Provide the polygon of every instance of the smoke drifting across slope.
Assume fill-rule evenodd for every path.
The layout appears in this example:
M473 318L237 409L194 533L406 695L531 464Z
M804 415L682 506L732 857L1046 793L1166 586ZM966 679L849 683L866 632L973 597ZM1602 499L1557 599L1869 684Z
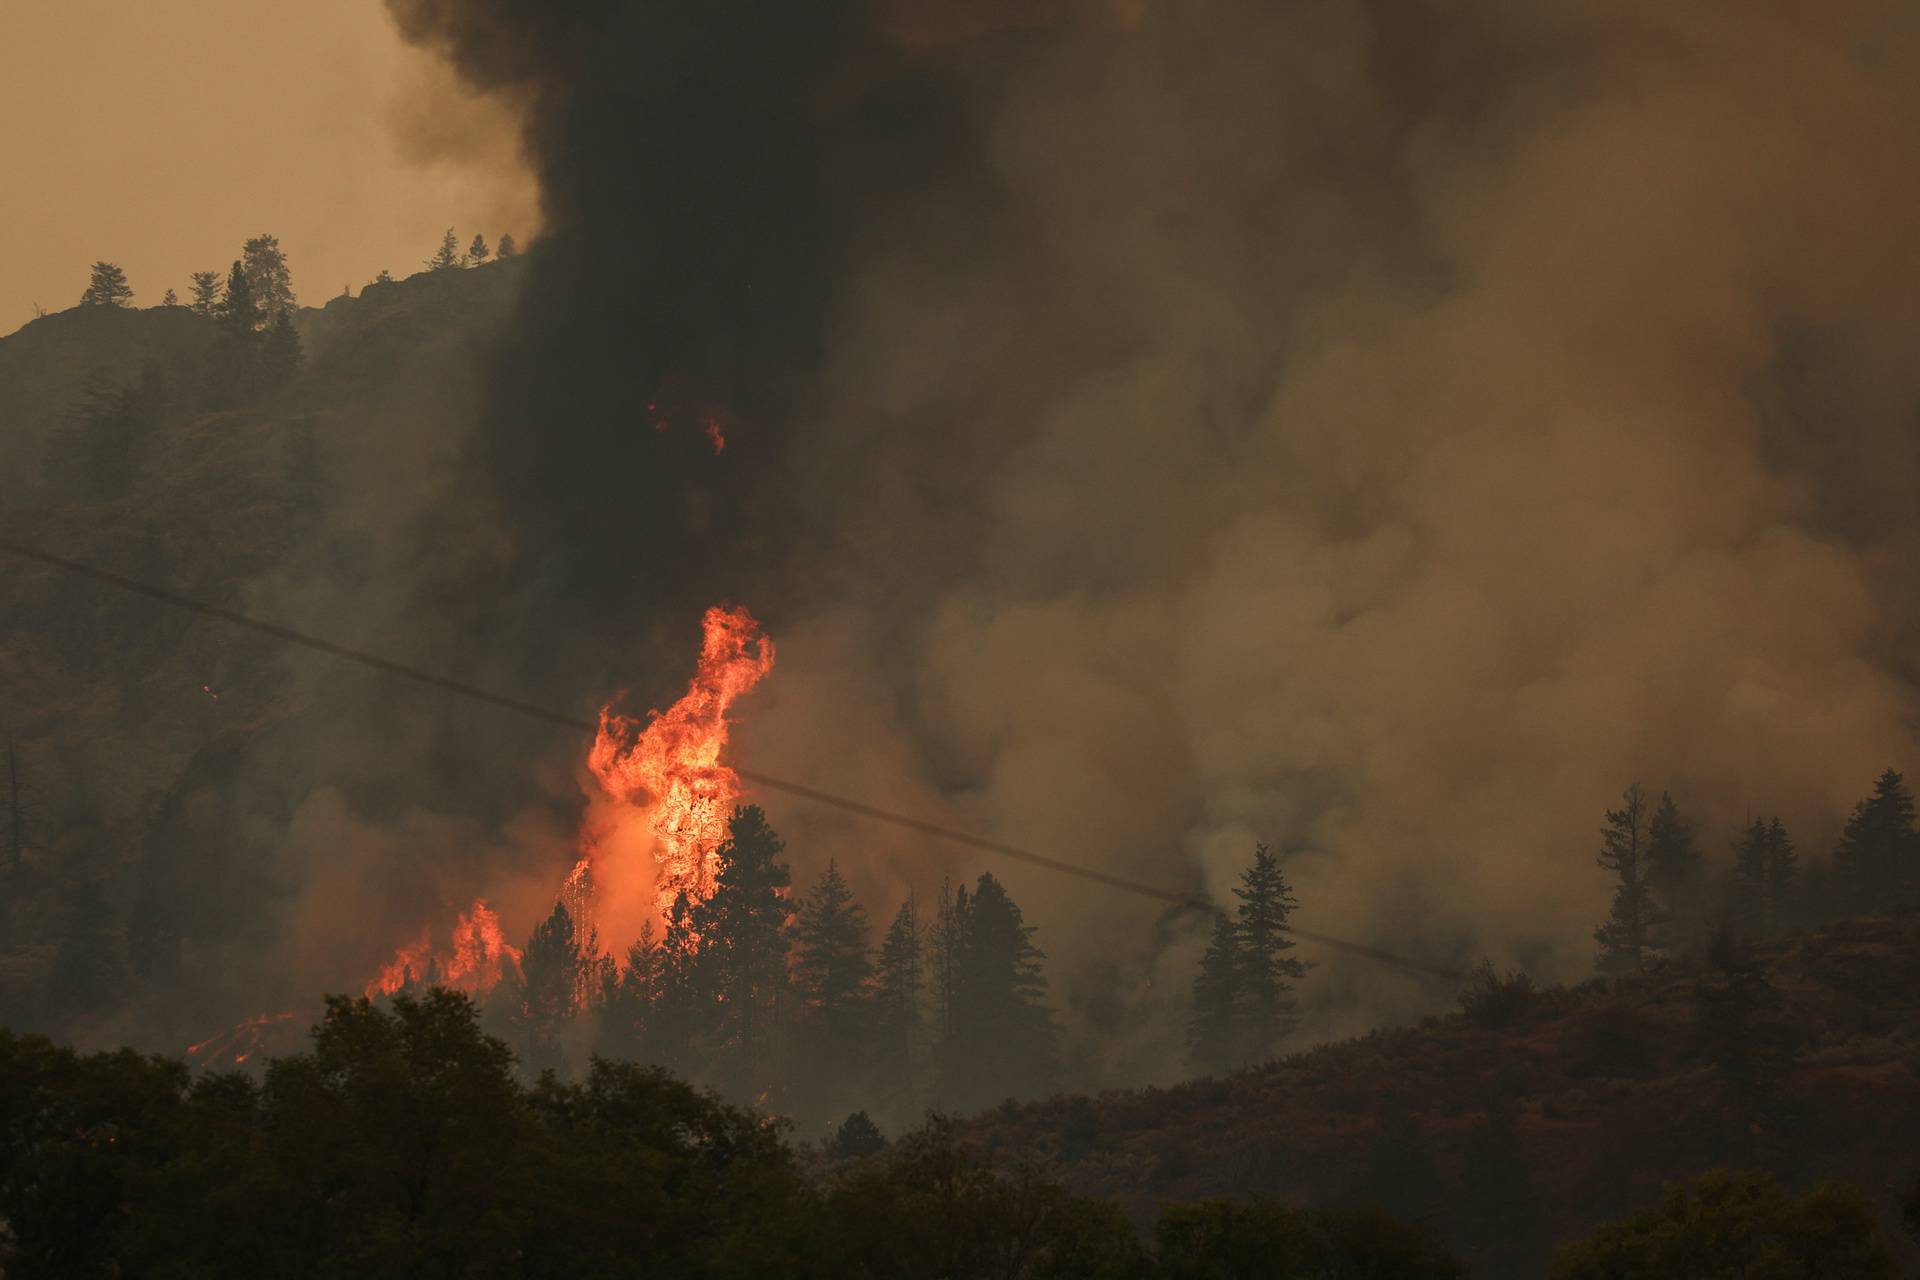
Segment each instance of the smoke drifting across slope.
M1476 949L1556 977L1584 973L1608 888L1589 858L1598 811L1632 778L1672 789L1712 842L1750 809L1779 812L1817 847L1879 767L1914 765L1916 412L1920 412L1916 28L1894 5L1383 4L1354 0L1054 6L388 0L402 31L521 108L548 225L469 452L501 551L485 565L504 639L534 679L557 632L585 656L675 621L677 653L705 604L747 599L782 643L782 669L741 726L742 760L1143 877L1223 894L1257 838L1289 849L1306 924L1453 959ZM1010 871L1070 994L1087 991L1086 1026L1185 981L1189 954L1114 947L1141 907ZM885 898L938 871L886 835L776 803L797 854L835 852ZM1409 995L1370 977L1353 1017L1390 1010ZM717 459L692 420L712 411L730 423ZM1166 1063L1108 1047L1117 1072Z

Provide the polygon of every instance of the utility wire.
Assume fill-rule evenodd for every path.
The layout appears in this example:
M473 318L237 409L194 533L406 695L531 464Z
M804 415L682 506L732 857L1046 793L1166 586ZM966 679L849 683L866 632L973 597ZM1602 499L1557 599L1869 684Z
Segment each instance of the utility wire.
M550 724L596 733L599 722L553 709L385 658L369 651L348 646L0 537L0 551L324 654ZM1042 854L755 771L734 770L746 782L937 839L1016 860L1132 894L1210 913L1216 908L1203 896L1175 891ZM1453 982L1466 981L1466 975L1449 967L1313 931L1291 928L1294 937L1425 976Z

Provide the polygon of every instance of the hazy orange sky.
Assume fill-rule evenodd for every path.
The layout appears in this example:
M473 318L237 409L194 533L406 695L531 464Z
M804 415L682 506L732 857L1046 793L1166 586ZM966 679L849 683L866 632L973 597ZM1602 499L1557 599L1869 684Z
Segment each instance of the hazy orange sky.
M399 44L379 0L269 5L233 0L0 0L0 286L0 334L31 320L34 303L54 311L75 305L97 257L125 267L139 306L157 305L169 286L186 297L190 271L228 267L246 238L266 231L281 237L302 303L320 304L350 283L356 290L384 267L401 276L418 269L451 223L465 244L478 229L493 243L506 230L525 244L535 223L533 190L515 156L512 123L499 108L454 96L435 62Z

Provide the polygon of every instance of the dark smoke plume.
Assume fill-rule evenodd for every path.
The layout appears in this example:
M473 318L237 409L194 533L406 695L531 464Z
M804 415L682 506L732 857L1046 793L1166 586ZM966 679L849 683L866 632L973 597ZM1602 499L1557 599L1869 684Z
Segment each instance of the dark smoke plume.
M471 84L517 102L548 218L525 295L492 364L470 449L471 502L437 513L443 544L482 526L499 536L433 587L526 688L573 701L647 678L654 657L685 654L701 607L736 597L773 622L782 664L741 732L754 766L968 823L1139 877L1223 893L1256 838L1281 843L1315 926L1455 960L1479 950L1557 978L1584 973L1607 888L1589 858L1596 815L1629 779L1672 789L1710 837L1761 804L1819 843L1878 768L1914 762L1915 340L1920 337L1915 29L1894 5L1575 3L1376 4L1366 0L1059 5L389 0L409 39L443 51ZM1049 934L1080 1026L1137 1026L1185 977L1189 956L1111 946L1131 910L1035 879L1018 887ZM839 851L879 897L925 881L925 851L796 809L794 850ZM1403 989L1343 993L1342 1018L1402 1008ZM1168 1070L1153 1049L1106 1046L1114 1074ZM726 424L719 458L699 429L708 412Z

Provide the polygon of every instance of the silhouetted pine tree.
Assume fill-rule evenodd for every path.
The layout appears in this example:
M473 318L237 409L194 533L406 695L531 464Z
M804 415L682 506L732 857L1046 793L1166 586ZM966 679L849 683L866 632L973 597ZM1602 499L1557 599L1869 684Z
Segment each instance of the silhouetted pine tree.
M167 288L164 293L161 303L162 307L172 307L180 305L177 293L173 288Z
M801 904L792 929L794 949L793 975L802 1004L803 1017L816 1021L832 1039L846 1042L860 1038L873 967L868 954L869 929L863 908L856 902L835 861L830 860L827 870Z
M1293 949L1289 920L1297 906L1276 856L1266 844L1258 844L1252 865L1243 873L1241 886L1232 891L1240 900L1234 925L1239 954L1237 998L1244 1012L1247 1052L1254 1061L1273 1056L1298 1019L1292 995L1293 982L1306 975L1307 964L1287 954Z
M221 311L224 289L222 272L211 270L191 273L191 289L192 299L188 305L193 313L213 319Z
M1245 1011L1239 979L1243 968L1237 932L1233 920L1222 912L1214 913L1212 937L1192 989L1192 1008L1188 1028L1188 1048L1194 1068L1207 1073L1223 1073L1246 1063Z
M910 1115L920 1110L920 1066L925 1053L924 945L915 896L910 893L887 929L880 950L874 999L875 1079L878 1096Z
M1765 841L1766 927L1770 933L1777 933L1804 919L1801 900L1801 878L1799 862L1794 844L1779 817L1775 816L1768 823Z
M441 271L459 268L464 264L455 232L452 228L448 228L436 253L425 264L429 270Z
M1602 849L1597 860L1599 867L1614 873L1618 879L1609 920L1596 929L1595 938L1599 945L1597 964L1600 972L1614 976L1641 971L1654 956L1656 932L1666 916L1649 891L1646 866L1647 816L1644 796L1637 783L1623 793L1623 808L1606 812L1606 824L1602 830Z
M220 307L219 317L228 331L237 337L245 337L256 333L261 325L261 313L243 262L235 259L230 269Z
M931 947L934 1027L937 1042L945 1042L953 1033L953 997L959 941L959 928L955 913L955 897L950 880L943 878L930 940Z
M574 922L563 904L557 902L551 915L533 931L523 952L519 1010L523 1064L535 1071L563 1066L560 1038L579 1010L579 981L582 953Z
M1042 1093L1054 1085L1057 1069L1056 1032L1045 998L1046 984L1041 965L1044 955L1032 942L1034 927L1025 924L1020 910L993 875L983 873L970 896L964 886L955 894L952 914L957 939L951 1032L940 1045L942 1095L956 1108L975 1108L1009 1095Z
M841 1102L853 1099L861 1090L871 1044L873 967L869 954L869 931L866 916L832 860L825 873L802 902L791 931L794 954L792 974L798 998L797 1041L802 1093L810 1099L810 1110L842 1114Z
M290 319L296 305L289 266L275 236L262 235L245 240L243 247L243 263L253 302L259 313L258 327L271 330L283 317Z
M487 261L492 254L482 233L476 233L467 250L467 259L473 265L480 265Z
M1877 779L1873 795L1858 803L1846 824L1834 855L1834 872L1845 909L1853 913L1869 913L1912 902L1920 885L1920 832L1916 831L1914 802L1901 774L1889 768Z
M678 895L669 911L664 934L657 955L654 995L647 1035L650 1060L690 1078L702 1075L701 1041L704 1031L700 1015L715 1007L715 994L708 981L708 966L703 965L694 945L693 910L685 894Z
M719 868L714 895L692 911L700 939L699 964L709 971L719 1003L713 1037L718 1081L724 1092L741 1101L754 1102L777 1093L783 1076L781 1024L786 1005L789 903L784 893L790 884L789 870L779 859L785 845L756 805L736 809L718 853Z
M514 237L510 234L503 234L499 242L496 258L503 260L511 259L517 255L518 249Z
M1741 937L1755 937L1767 934L1767 823L1756 817L1733 845L1733 862L1730 874L1727 899L1727 923Z
M635 1061L657 1060L652 1056L651 1036L653 1019L662 981L665 955L653 921L644 922L639 938L627 949L624 966L618 969L603 998L598 1049L604 1056Z
M1654 900L1668 917L1661 939L1664 950L1680 953L1691 951L1704 940L1708 915L1705 861L1695 843L1692 826L1679 811L1670 794L1663 793L1649 823L1646 862L1646 882Z
M80 301L81 306L114 306L125 307L134 296L123 270L116 264L105 261L97 261L92 265L89 285L83 292Z

